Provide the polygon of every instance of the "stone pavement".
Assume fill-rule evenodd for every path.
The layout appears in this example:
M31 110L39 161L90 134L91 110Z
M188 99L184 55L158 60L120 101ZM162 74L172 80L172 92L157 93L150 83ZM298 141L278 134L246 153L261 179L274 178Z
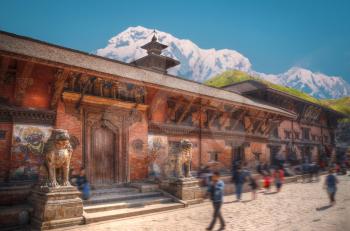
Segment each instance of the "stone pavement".
M338 203L333 207L328 207L328 198L325 190L323 189L324 177L322 177L322 181L317 183L293 183L284 185L281 192L277 194L266 194L258 193L258 198L254 201L250 201L251 193L244 193L242 202L232 202L235 198L232 196L225 197L225 202L223 206L223 214L227 224L226 230L278 230L297 231L301 230L330 231L350 231L350 176L337 176L340 181L336 198ZM189 208L174 210L168 212L148 215L88 225L72 227L59 230L72 230L77 231L83 230L94 231L107 230L130 231L160 231L205 230L210 221L212 212L212 208L210 202L206 202L201 204L188 207ZM219 228L218 222L214 230Z

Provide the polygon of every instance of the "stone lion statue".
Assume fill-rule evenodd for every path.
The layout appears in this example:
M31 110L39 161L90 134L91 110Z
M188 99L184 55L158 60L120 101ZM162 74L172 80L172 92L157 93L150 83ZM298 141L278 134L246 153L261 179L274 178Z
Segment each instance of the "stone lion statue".
M62 186L70 186L69 179L69 170L71 157L73 150L69 140L70 137L67 131L62 129L53 129L51 135L48 140L45 144L44 149L44 164L47 170L48 174L48 179L47 186L52 187L59 187L59 185L56 176L56 170L61 169L63 177L62 180Z
M179 178L190 177L191 177L191 172L190 174L191 169L192 149L192 144L189 140L185 139L182 139L180 143L180 154L177 159L176 162L176 174Z

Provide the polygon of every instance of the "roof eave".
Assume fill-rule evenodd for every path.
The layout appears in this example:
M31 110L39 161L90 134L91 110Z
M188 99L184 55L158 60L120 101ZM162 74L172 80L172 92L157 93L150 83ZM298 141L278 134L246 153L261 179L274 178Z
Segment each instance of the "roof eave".
M122 62L102 57L71 49L51 44L30 38L0 31L0 51L4 54L11 54L18 57L26 57L26 60L32 61L36 60L48 65L57 65L89 70L93 72L102 73L109 75L119 76L134 81L146 82L150 84L187 92L225 101L232 104L244 106L250 108L256 108L273 113L282 115L293 119L294 115L274 107L269 106L255 102L247 98L235 93L216 88L163 73L156 72L137 67L133 64L129 64Z

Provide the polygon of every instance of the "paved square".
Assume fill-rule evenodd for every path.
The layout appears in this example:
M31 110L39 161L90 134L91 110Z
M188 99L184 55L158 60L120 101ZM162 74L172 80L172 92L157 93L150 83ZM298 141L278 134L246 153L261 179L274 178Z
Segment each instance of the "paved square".
M350 176L338 176L339 181L336 206L327 209L328 201L326 192L323 188L324 176L319 183L293 183L284 185L281 193L266 195L259 193L256 201L250 201L251 193L244 193L242 202L232 202L235 198L232 196L225 197L225 203L223 207L223 213L227 226L226 230L281 230L294 231L305 230L309 231L313 230L318 231L346 231L350 230ZM133 231L146 231L205 230L210 221L212 212L212 208L210 202L201 204L182 209L172 211L107 222L68 228L65 230L72 230L76 231L81 230L95 231L104 230ZM217 223L214 230L219 229L219 224Z

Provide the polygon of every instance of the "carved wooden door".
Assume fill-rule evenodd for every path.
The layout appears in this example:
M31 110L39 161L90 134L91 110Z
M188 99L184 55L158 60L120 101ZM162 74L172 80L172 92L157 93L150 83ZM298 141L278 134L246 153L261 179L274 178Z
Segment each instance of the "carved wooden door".
M232 149L232 159L234 162L243 163L241 162L245 161L245 155L243 146L233 146Z
M91 180L93 185L106 185L110 184L115 183L117 178L115 169L116 153L117 149L116 144L116 138L117 134L105 127L99 127L93 131L92 138L92 149L90 166L91 176Z

